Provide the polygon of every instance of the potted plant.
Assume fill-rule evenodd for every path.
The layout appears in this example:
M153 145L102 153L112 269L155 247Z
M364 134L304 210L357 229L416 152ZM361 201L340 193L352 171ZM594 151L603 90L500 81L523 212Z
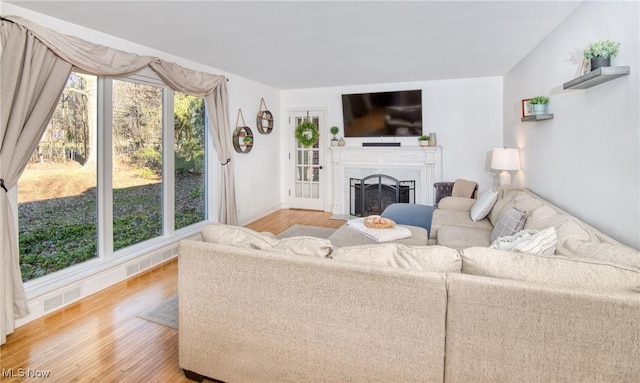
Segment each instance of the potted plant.
M246 136L243 138L243 142L245 146L251 146L253 142L253 138L250 136Z
M549 97L545 96L537 96L530 99L529 102L532 105L534 114L546 114L547 112L547 106L549 102Z
M333 126L330 128L330 132L333 136L333 138L331 140L331 146L337 146L338 144L338 139L335 135L339 132L339 128L337 126Z
M591 71L601 67L606 67L610 66L610 58L616 56L618 53L620 44L609 40L602 40L594 43L590 43L584 51L584 57L590 61L591 65Z
M418 137L418 139L420 146L429 146L430 137L426 135L422 135Z

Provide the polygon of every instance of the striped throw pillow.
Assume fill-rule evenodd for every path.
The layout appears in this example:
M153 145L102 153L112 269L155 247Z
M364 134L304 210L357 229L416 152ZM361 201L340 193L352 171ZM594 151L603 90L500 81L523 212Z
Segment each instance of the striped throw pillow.
M514 235L498 238L491 244L490 248L493 248L508 251L548 255L554 255L557 243L557 236L554 226L543 230L522 230Z

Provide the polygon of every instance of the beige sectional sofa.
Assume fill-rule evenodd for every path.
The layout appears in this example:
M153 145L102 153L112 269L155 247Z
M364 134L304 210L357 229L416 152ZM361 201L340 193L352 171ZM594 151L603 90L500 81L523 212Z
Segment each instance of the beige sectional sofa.
M555 254L572 257L590 258L624 264L640 269L640 254L637 250L623 245L526 189L512 188L514 189L499 189L496 203L485 218L475 222L470 218L470 210L477 200L457 197L446 197L441 200L433 215L431 230L429 234L429 244L445 246L461 250L473 247L489 247L492 242L490 238L495 225L509 208L514 208L527 214L524 229L539 230L554 227L557 235Z
M583 257L516 253L477 246L460 250L443 246L408 246L400 244L381 244L333 248L327 240L299 236L280 240L272 235L226 225L211 225L203 230L203 241L183 240L179 252L179 365L193 381L207 377L227 382L640 382L640 268L631 265L640 259L638 252L607 240L604 236L587 228L595 249L574 243L567 237L558 249L582 252ZM529 207L537 204L519 200L524 197L519 191L502 195L499 207L513 202ZM562 218L544 214L538 217L548 223L562 225ZM435 217L438 227L432 239L438 242L445 220ZM492 230L464 223L458 227L482 231ZM617 263L598 258L618 257Z

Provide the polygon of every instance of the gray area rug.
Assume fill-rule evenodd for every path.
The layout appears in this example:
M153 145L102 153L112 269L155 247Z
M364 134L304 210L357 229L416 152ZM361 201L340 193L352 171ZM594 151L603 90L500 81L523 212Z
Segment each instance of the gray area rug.
M279 239L292 237L295 236L309 236L326 239L337 229L321 227L304 225L295 224L275 237L279 238Z
M346 214L335 214L330 217L331 220L341 220L346 221L354 219L360 218L362 217Z
M178 295L176 294L171 297L161 302L155 306L137 315L137 317L146 320L166 326L176 329L178 328Z

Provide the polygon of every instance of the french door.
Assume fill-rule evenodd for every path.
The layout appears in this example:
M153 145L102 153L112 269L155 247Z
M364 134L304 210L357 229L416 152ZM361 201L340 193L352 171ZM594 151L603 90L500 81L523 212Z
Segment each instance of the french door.
M290 160L291 178L289 193L289 204L291 208L318 210L324 210L325 175L324 172L324 141L323 136L324 130L325 114L323 110L307 110L303 111L292 111L289 115L289 120L292 146L289 156ZM310 121L317 127L320 134L318 141L313 146L305 147L295 138L295 130L298 125L305 121Z

